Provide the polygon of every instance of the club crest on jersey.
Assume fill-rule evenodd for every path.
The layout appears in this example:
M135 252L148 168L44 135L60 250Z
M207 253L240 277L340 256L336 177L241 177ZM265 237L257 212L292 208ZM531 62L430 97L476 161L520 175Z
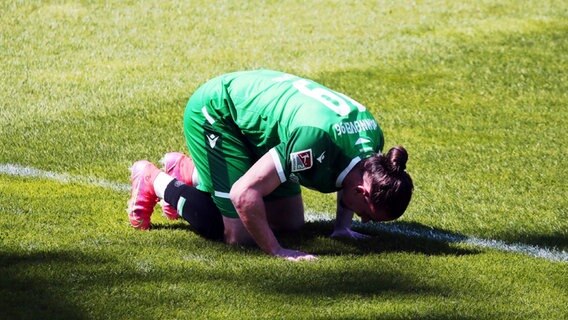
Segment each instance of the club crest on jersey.
M296 172L310 169L313 165L312 149L308 149L296 152L290 154L291 170L292 172Z

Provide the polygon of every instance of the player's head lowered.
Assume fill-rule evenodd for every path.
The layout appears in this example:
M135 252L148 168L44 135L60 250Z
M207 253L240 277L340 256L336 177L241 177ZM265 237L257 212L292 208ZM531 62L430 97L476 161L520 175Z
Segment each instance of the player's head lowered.
M405 211L411 199L413 188L413 183L409 174L405 171L408 158L408 154L405 148L401 146L392 147L386 154L378 154L364 160L363 165L365 174L370 181L370 201L375 210L381 211L385 220L393 220L399 218Z

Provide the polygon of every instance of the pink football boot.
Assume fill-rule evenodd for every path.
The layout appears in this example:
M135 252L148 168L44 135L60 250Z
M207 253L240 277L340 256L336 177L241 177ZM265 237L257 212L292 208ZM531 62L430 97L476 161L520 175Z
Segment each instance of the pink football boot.
M133 227L138 229L145 230L150 228L151 215L158 200L154 190L153 183L160 171L155 165L145 160L141 160L134 163L131 168L131 182L132 184L131 197L128 203L128 208L127 210L130 222Z
M171 176L189 186L195 186L197 182L197 172L191 158L180 152L171 152L164 155L164 157L159 161L162 163L164 172ZM179 218L179 215L177 211L174 207L162 200L161 203L164 215L169 219L174 220Z

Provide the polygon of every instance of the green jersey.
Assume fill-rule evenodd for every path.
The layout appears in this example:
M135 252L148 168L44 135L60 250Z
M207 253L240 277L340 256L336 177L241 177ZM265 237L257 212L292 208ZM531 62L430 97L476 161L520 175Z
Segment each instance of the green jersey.
M257 70L225 74L209 81L196 92L202 113L211 125L237 130L253 157L257 159L268 152L271 154L281 182L291 181L321 192L332 192L340 189L344 178L359 161L381 151L383 147L383 134L377 122L364 106L347 96L323 86L313 81L289 74L267 70ZM210 135L209 142L216 136Z

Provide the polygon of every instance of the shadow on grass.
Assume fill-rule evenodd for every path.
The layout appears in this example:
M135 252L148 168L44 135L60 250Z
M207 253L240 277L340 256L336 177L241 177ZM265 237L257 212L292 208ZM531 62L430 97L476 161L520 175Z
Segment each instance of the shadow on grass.
M352 264L348 261L341 264L318 266L318 263L309 263L309 265L297 266L284 263L275 265L268 268L264 265L247 267L245 271L233 272L218 272L213 275L200 270L196 276L215 282L220 286L240 288L244 291L259 292L264 292L271 295L288 296L292 299L303 297L310 300L318 300L324 297L328 299L341 299L346 296L362 298L372 298L378 295L386 294L388 296L404 296L415 295L422 296L433 295L441 297L451 295L452 289L441 283L434 284L423 281L418 276L405 271L403 266L379 265L374 262L357 262Z
M377 265L371 261L356 263L354 268L349 268L350 262L311 264L273 263L270 259L244 265L238 261L227 269L226 261L214 268L194 268L189 272L182 268L177 274L167 270L153 270L143 274L128 263L107 258L101 258L95 253L87 255L74 251L50 253L14 254L0 253L0 319L84 319L102 317L130 318L131 312L148 312L152 309L180 299L179 291L160 291L159 298L153 292L181 282L200 285L206 282L211 289L208 298L224 300L227 288L235 288L245 295L245 300L256 299L259 293L270 299L280 299L283 295L292 298L285 307L290 310L290 304L304 303L302 298L320 303L320 298L344 299L345 295L371 300L377 295L386 294L389 298L430 295L440 297L449 295L452 291L442 283L428 284L396 265ZM136 296L136 305L124 300ZM213 310L219 306L213 303L205 308ZM188 292L181 299L191 298L194 293ZM150 312L141 318L152 318ZM223 304L233 304L230 300ZM137 306L144 306L140 311Z
M213 281L219 281L219 285L228 283L237 288L248 288L253 291L288 296L292 299L303 296L307 299L319 299L323 297L334 299L347 296L372 299L378 295L403 297L426 296L450 297L456 289L447 281L424 281L425 275L416 272L417 265L428 266L428 259L414 259L415 255L460 256L479 253L478 251L456 248L452 248L451 244L376 231L358 230L372 236L368 239L362 240L330 239L329 236L333 229L333 221L308 222L300 232L277 235L284 247L296 248L316 254L320 257L337 257L337 260L325 260L322 264L314 263L300 264L300 268L293 264L275 264L268 268L264 266L248 266L247 270L229 271L221 271L213 275L200 271L198 276ZM397 256L392 260L387 256L382 260L381 253L412 253L403 257ZM413 224L412 228L417 228L419 224ZM440 314L440 318L444 319L444 314Z
M335 255L350 254L361 255L378 254L392 252L400 252L415 253L427 255L450 255L459 256L479 253L479 251L470 249L457 248L453 246L448 242L434 240L402 233L395 233L384 231L389 229L388 225L393 225L415 231L420 232L433 229L417 223L398 222L395 224L375 224L365 225L357 224L353 229L359 232L370 236L369 238L360 240L348 239L331 239L328 241L341 243L341 246L333 245L321 248L314 248L313 252L322 255ZM282 241L295 246L301 246L303 242L309 243L319 238L330 236L333 230L333 221L317 221L307 223L299 236L287 235L282 235ZM452 234L446 231L436 230L436 232L450 234L457 239L464 236L457 234Z
M553 234L536 234L514 235L504 235L503 238L507 241L521 243L540 247L555 248L553 249L568 251L568 235L557 232Z
M422 237L418 237L402 233L384 232L391 226L395 226L399 229L410 230L415 233L421 233L434 232L445 235L455 240L464 240L466 236L432 228L416 223L399 222L384 224L372 224L366 225L358 224L354 229L371 237L361 240L347 239L333 239L329 238L333 230L333 221L316 221L306 223L301 231L290 233L278 233L277 236L283 245L293 248L299 248L322 256L359 255L377 254L391 252L402 252L417 253L427 255L452 255L457 256L480 253L476 250L457 248L451 245L451 241L438 241ZM194 232L191 226L184 222L173 224L155 224L152 228L156 230L185 230Z
M180 218L179 222L173 223L168 223L164 224L160 223L152 223L151 228L151 230L185 230L193 232L195 232L195 231L190 224L186 222L181 219Z
M24 253L16 252L12 253L0 252L0 319L90 319L94 318L123 319L142 318L151 319L156 318L142 312L150 312L153 308L147 306L162 307L165 301L156 301L156 297L146 287L159 288L159 284L175 283L174 275L162 269L155 269L150 265L146 265L143 259L123 259L127 254L118 259L113 257L113 252L103 249L86 253L72 250L66 251ZM175 301L177 297L173 295L167 296L169 301Z
M87 257L78 258L68 253L63 252L49 253L24 253L12 254L0 253L0 273L2 274L0 282L0 319L86 319L87 317L83 311L72 302L68 301L70 288L64 284L74 275L62 271L66 265L71 266L79 260L86 261ZM89 263L97 263L93 258ZM53 274L52 278L48 274Z

